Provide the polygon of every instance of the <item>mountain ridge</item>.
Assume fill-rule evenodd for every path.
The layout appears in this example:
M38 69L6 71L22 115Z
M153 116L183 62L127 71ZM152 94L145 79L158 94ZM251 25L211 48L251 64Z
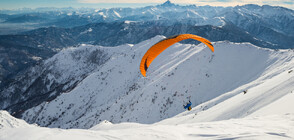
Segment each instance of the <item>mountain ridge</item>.
M86 77L82 79L68 91L62 91L55 99L42 102L41 104L22 113L22 118L31 123L37 123L42 126L52 127L73 128L89 128L105 119L115 123L126 121L144 123L153 123L173 116L183 111L182 105L186 100L191 100L194 106L198 105L255 80L269 72L274 74L291 69L291 65L282 65L284 61L293 63L293 55L290 50L275 51L270 49L259 48L247 43L243 44L224 42L213 43L217 53L212 54L203 44L196 45L184 44L176 44L170 48L157 58L151 65L147 73L147 78L143 78L139 72L139 62L141 57L148 48L157 41L163 38L161 35L135 45L124 45L112 48L100 48L111 57L102 66L97 65L95 70L86 72ZM79 56L75 63L67 63L72 61L63 58L61 52L56 62L52 63L56 66L60 62L73 65L80 71L78 75L82 74L84 70L78 67L84 62L83 53L87 53L87 49L91 48L95 50L96 46L81 46L72 50L63 52L72 53ZM279 67L282 68L277 72L270 72ZM193 76L185 74L188 69ZM62 64L64 70L60 71L68 71L64 64ZM52 77L52 74L48 73L44 77ZM254 69L246 69L254 64ZM54 79L48 83L56 83ZM60 109L57 113L54 108ZM212 85L215 89L208 88ZM235 94L242 92L240 89ZM74 50L86 50L76 52ZM58 77L67 81L66 78ZM235 66L233 69L231 65ZM148 105L150 109L146 108Z

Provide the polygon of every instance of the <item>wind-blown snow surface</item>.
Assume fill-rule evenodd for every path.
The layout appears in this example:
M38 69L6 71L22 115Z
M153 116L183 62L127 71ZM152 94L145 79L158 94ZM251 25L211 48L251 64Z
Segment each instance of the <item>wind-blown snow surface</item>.
M83 139L84 140L115 140L119 139L124 140L140 139L145 140L155 139L178 140L201 139L278 139L294 139L294 116L293 114L256 117L249 117L241 119L235 119L213 122L205 122L197 123L193 122L175 125L170 121L170 125L159 124L143 125L145 124L129 123L113 124L107 121L102 122L88 130L76 129L70 129L66 130L62 129L53 129L29 125L22 120L16 119L11 116L6 111L0 111L0 140L25 140L23 139L35 140L43 139L48 140L62 140L66 139L77 140Z
M73 67L77 70L85 65L77 59L73 62L69 57L64 57L60 54L79 53L78 57L83 57L83 53L87 54L87 50L99 50L106 54L100 54L110 57L103 64L88 73L86 77L72 90L62 94L52 101L43 103L25 112L22 118L31 123L36 123L42 126L66 128L85 128L89 130L75 129L66 130L45 128L33 125L29 125L23 121L13 118L5 111L0 111L0 139L63 139L67 138L74 139L208 139L294 139L294 112L292 108L294 104L294 50L275 50L260 48L247 43L241 43L219 42L213 43L215 47L215 54L202 44L198 45L182 44L177 43L169 48L156 58L149 68L145 79L140 73L139 68L140 60L148 48L164 37L158 36L151 39L135 45L124 45L116 47L104 47L83 45L78 48L62 51L52 59L47 60L47 64L54 60L56 65L63 64L59 71L64 72ZM183 104L190 99L193 104L193 111L184 111Z

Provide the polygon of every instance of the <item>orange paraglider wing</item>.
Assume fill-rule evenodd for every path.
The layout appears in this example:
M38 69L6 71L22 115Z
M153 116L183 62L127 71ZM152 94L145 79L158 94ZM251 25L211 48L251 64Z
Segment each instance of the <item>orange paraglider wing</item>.
M193 39L201 42L205 44L210 48L212 52L214 52L214 48L210 41L206 39L196 35L190 34L179 34L181 35L172 36L168 38L162 40L157 43L150 48L145 54L142 59L140 65L140 69L141 73L145 78L146 76L146 72L149 66L156 57L162 52L170 46L176 43L177 42L188 39Z

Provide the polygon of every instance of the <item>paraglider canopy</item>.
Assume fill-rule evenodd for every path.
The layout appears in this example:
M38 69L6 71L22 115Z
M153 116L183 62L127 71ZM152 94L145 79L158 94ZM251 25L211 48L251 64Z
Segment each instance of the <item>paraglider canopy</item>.
M176 43L177 42L188 39L193 39L201 42L205 44L210 48L212 52L214 52L214 48L210 41L206 39L196 35L190 34L182 34L178 35L172 36L171 37L164 39L158 42L149 49L145 54L142 59L140 65L140 69L141 73L145 78L146 76L146 72L149 66L156 57L162 52L170 46Z

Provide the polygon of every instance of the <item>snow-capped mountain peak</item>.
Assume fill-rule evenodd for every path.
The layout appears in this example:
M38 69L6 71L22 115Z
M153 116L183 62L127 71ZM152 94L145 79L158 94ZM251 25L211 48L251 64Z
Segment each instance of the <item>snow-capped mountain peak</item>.
M167 0L167 1L160 5L161 6L165 7L169 7L176 6L175 4L170 2L170 0Z

